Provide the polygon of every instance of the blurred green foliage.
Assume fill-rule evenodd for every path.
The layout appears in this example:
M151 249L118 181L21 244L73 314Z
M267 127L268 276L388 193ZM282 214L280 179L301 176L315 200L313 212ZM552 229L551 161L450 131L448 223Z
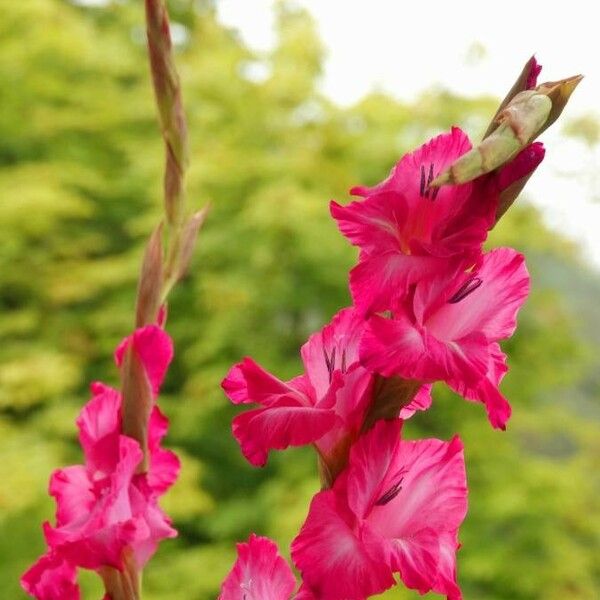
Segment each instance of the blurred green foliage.
M214 207L201 236L191 275L173 294L168 327L178 352L165 386L162 406L173 422L168 441L183 456L183 477L164 502L180 532L178 540L165 542L144 575L145 599L198 600L213 598L234 557L234 543L254 531L276 538L285 553L318 486L314 456L308 447L274 455L264 471L246 465L229 433L233 412L218 386L230 364L248 353L284 378L299 372L298 347L348 301L347 272L355 256L327 214L329 198L345 199L350 185L379 181L402 152L455 123L478 135L495 108L494 98L466 99L435 89L409 105L375 92L351 108L339 109L317 91L324 53L309 15L284 3L277 4L278 46L267 56L252 54L235 33L218 24L209 1L173 0L170 7L178 25L177 50L192 141L189 200L195 208L210 200ZM132 326L134 295L142 244L161 214L162 151L146 62L141 2L121 0L96 9L60 0L3 1L0 23L0 510L0 599L22 598L17 577L43 549L40 521L52 518L53 506L45 491L51 469L80 460L73 422L86 397L89 380L117 381L111 351ZM599 494L600 418L597 355L600 344L600 324L597 310L598 278L579 263L574 246L545 229L538 214L521 202L500 224L490 243L513 245L527 254L533 278L533 293L521 316L518 334L506 345L512 369L503 386L515 410L507 433L491 431L481 407L468 404L439 386L432 410L408 422L407 435L449 437L458 431L466 442L471 509L462 531L458 573L467 599L592 599L600 588L600 535ZM82 575L87 598L101 597L95 576ZM417 597L399 588L384 595L388 599Z

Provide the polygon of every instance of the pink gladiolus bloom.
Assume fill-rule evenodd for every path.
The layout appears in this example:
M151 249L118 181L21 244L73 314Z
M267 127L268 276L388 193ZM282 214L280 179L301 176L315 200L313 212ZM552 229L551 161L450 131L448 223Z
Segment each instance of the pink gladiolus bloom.
M81 597L79 587L76 582L76 568L62 557L51 551L39 559L21 578L21 585L26 592L39 600L80 600Z
M468 271L458 270L419 281L412 295L394 308L392 320L378 315L371 318L361 346L361 357L367 367L386 376L396 375L405 378L427 382L442 380L467 399L483 402L486 406L490 422L495 427L504 428L511 411L510 406L497 387L506 370L505 358L497 342L511 336L515 329L517 312L527 297L529 289L529 278L522 255L509 248L499 248L483 256L474 268Z
M75 579L75 568L99 569L106 566L122 569L123 551L131 550L137 567L141 569L155 551L160 540L177 535L167 518L158 505L158 498L174 483L179 471L179 460L173 452L163 449L160 444L167 431L168 421L155 404L152 408L148 428L149 471L143 474L135 474L143 453L137 441L121 434L121 393L101 383L94 383L91 387L93 396L78 416L79 439L85 456L85 464L58 469L51 477L49 491L57 502L56 525L44 524L45 537L51 551L23 576L23 587L40 600L54 600L45 590L67 589L67 582ZM172 346L169 336L157 326L148 326L138 330L122 342L116 353L116 362L120 363L128 344L134 344L154 396L156 396L172 356Z
M346 444L358 435L367 408L372 398L373 375L360 365L358 358L358 347L365 328L365 321L352 308L341 310L322 331L311 336L300 350L306 373L287 382L283 382L267 372L249 358L234 366L222 382L223 389L233 403L257 403L262 407L239 414L233 421L233 433L248 461L255 466L264 466L270 450L314 443L318 451L325 456L332 455L340 445ZM430 403L429 388L425 388L405 410L404 417L428 407Z
M247 543L241 543L237 544L238 557L233 567L223 583L218 600L289 600L296 584L295 578L286 561L280 556L276 544L266 537L261 537L251 534Z
M382 592L395 584L393 573L397 572L407 587L423 593L433 591L447 595L452 600L462 597L456 581L455 565L458 529L465 516L467 508L467 490L462 443L456 436L449 444L439 440L401 441L399 437L402 421L378 421L372 430L358 440L351 450L349 467L336 480L332 489L318 493L312 501L306 521L292 545L292 559L302 574L304 584L320 600L360 600Z
M498 171L465 184L430 188L429 183L442 171L472 148L468 137L459 128L452 128L451 132L438 136L414 152L405 155L396 165L387 179L373 188L355 187L350 192L365 198L345 206L332 202L331 211L343 235L360 248L360 260L350 273L350 287L356 308L368 313L390 309L393 304L406 296L411 285L425 277L441 273L458 266L468 267L477 259L488 230L494 223L500 192L511 184L536 168L544 155L539 144L536 150L517 157L518 167L510 163Z
M50 491L57 501L56 528L45 523L44 528L47 544L76 566L95 570L105 565L121 569L124 548L132 548L138 568L142 567L154 552L161 539L175 536L176 532L171 528L169 520L158 507L156 494L151 490L144 475L135 475L135 471L143 456L137 442L126 436L119 436L117 460L110 472L103 477L98 473L92 473L84 466L74 466L56 471L51 478Z

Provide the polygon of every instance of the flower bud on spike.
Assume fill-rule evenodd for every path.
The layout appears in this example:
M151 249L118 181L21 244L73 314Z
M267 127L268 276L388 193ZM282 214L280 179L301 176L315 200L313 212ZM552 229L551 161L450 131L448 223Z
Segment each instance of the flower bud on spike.
M161 303L161 292L163 279L162 223L154 231L150 238L146 248L141 270L136 302L136 327L141 327L155 322L158 315Z
M583 77L579 75L556 82L543 83L534 90L527 90L517 93L499 113L496 119L498 127L476 147L462 156L430 183L430 187L439 187L446 184L458 184L465 183L494 170L511 160L517 153L531 142L554 122L561 113L575 88Z
M148 469L148 433L149 419L153 404L152 389L142 362L135 349L134 344L130 343L127 348L122 367L122 425L123 433L138 441L143 453L143 458L138 467L138 473L145 473Z
M189 267L198 233L203 224L210 209L210 205L207 205L192 215L185 224L182 236L182 244L177 273L177 279L184 277Z
M541 71L542 66L538 64L534 56L532 56L525 65L519 76L506 96L500 105L497 111L489 125L483 137L484 139L490 135L498 126L498 117L511 100L519 93L526 90L530 90L536 87L537 77Z

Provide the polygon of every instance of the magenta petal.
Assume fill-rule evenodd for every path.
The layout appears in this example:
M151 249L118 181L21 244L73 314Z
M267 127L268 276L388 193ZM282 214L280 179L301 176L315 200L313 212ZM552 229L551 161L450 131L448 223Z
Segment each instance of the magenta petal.
M447 600L462 600L462 594L457 582L456 567L456 553L460 546L457 539L457 532L450 532L439 536L439 551L438 578L432 589L435 592L446 595Z
M438 339L456 341L474 332L482 333L490 342L510 337L516 327L516 316L519 309L524 302L529 292L529 277L525 264L523 255L509 248L498 248L482 256L479 266L473 274L464 274L464 287L470 280L477 284L474 289L455 302L450 300L432 314L424 324L428 331Z
M21 579L21 585L26 592L38 600L80 600L80 591L76 581L76 568L57 553L50 551L39 559L33 566L24 573Z
M131 513L143 521L143 527L139 527L141 533L131 544L137 566L142 569L155 552L160 541L177 536L177 531L171 527L171 521L157 504L154 491L146 482L144 476L136 476L130 490Z
M76 516L78 520L61 523L56 528L46 524L44 528L47 542L50 547L60 548L62 554L75 564L85 568L96 569L106 565L120 568L122 551L127 546L148 535L147 527L144 521L132 514L129 497L130 485L136 468L143 456L137 442L125 436L120 436L119 461L113 473L102 480L94 482L94 500L85 516L66 507L61 516L69 514ZM82 486L77 486L73 495L72 502L82 495ZM64 494L70 481L61 482L57 489ZM84 499L89 502L89 497L85 491ZM62 500L62 496L58 495L56 500Z
M415 283L424 277L431 276L448 268L447 260L433 256L410 256L399 253L386 252L372 257L365 255L350 272L350 287L354 303L359 310L367 314L387 310L407 294L409 286Z
M55 498L57 503L56 518L58 527L70 523L83 521L89 517L90 512L93 508L96 501L94 490L94 483L84 466L77 465L57 470L51 475L49 487L49 494Z
M386 494L389 488L388 484L395 484L398 473L389 473L400 444L400 434L403 422L399 419L389 421L379 420L369 433L360 437L351 450L347 484L348 504L353 513L360 519L365 519L368 515L377 501Z
M511 415L511 407L507 400L500 392L498 388L501 380L508 369L506 365L506 357L500 349L499 345L496 343L491 345L488 366L486 376L474 386L468 385L464 380L454 379L448 382L451 388L468 400L476 401L485 404L489 420L493 427L505 430L507 422Z
M147 477L148 484L157 494L163 494L176 481L181 467L179 459L174 452L162 448L160 444L167 432L168 426L168 421L167 417L163 415L158 406L154 406L150 417L149 426L149 437L148 441L150 454L150 467Z
M421 594L425 594L432 589L437 579L440 560L439 547L439 536L432 529L423 529L408 538L397 539L390 543L391 562L393 570L399 572L402 580L408 588L418 590Z
M496 180L499 191L503 191L513 183L532 173L543 161L545 154L545 150L543 144L538 141L522 149L517 156L499 170L494 176Z
M371 188L357 187L353 192L366 196L385 191L394 191L403 193L407 198L421 199L421 167L424 167L425 178L427 177L430 165L434 165L433 175L435 176L451 165L454 161L471 149L471 144L466 134L457 127L452 127L451 131L437 136L413 152L404 155L392 170L388 178L383 182ZM445 195L451 196L456 191L456 186L448 186L442 188L435 202L445 201Z
M299 446L314 442L320 438L332 428L338 418L333 409L324 409L304 406L287 399L283 399L268 407L244 412L234 418L232 425L233 434L240 445L242 452L249 462L255 466L265 466L269 451L275 449L284 449L290 446Z
M247 543L237 543L238 558L222 585L219 600L289 600L296 584L294 576L286 561L279 554L276 544L267 538L251 534Z
M388 319L378 316L371 317L362 340L360 350L361 359L365 367L370 370L388 377L396 375L409 379L431 381L443 378L446 372L429 353L429 342L426 332L419 330L404 314L399 313L395 319Z
M340 232L354 245L358 246L368 255L384 252L403 252L402 244L402 228L408 218L408 207L403 196L396 193L383 192L371 196L364 200L353 202L346 206L342 206L335 202L330 202L330 211L332 216L337 222Z
M400 419L406 420L413 416L418 411L424 411L430 408L432 402L432 398L431 394L432 386L431 384L426 384L421 386L412 401L400 411L399 415Z
M368 531L356 530L353 515L341 500L337 500L333 490L328 490L317 494L312 500L307 518L299 534L292 543L292 557L295 564L301 572L304 584L320 600L363 600L370 596L384 591L395 584L390 568L386 564L381 545L373 541Z
M537 59L533 55L528 63L529 69L526 82L526 89L531 90L537 86L537 79L542 70L542 65L538 64Z
M299 390L273 376L250 358L246 357L243 361L233 366L221 384L222 388L233 404L249 403L257 403L264 406L268 406L284 397L295 398L302 401L303 395Z
M119 392L101 383L93 383L92 388L93 397L82 409L77 421L80 443L84 451L88 468L106 473L111 472L118 460L118 441L121 425L120 420L121 397Z
M156 325L148 325L137 330L130 336L124 339L115 352L115 360L118 366L122 364L125 352L131 343L143 365L155 396L157 395L173 356L173 345L170 337L162 328Z
M401 443L400 452L395 454L395 461L390 469L391 481L396 477L396 473L404 471L400 492L389 502L373 511L369 521L376 531L385 532L388 536L400 538L409 537L422 529L430 528L436 531L455 531L465 517L467 506L466 478L462 442L456 437L448 443L433 439L405 442Z
M319 401L325 397L331 387L333 372L338 371L345 373L358 362L358 348L365 324L364 319L354 308L346 308L339 311L321 331L311 335L308 341L302 346L301 354L307 375Z

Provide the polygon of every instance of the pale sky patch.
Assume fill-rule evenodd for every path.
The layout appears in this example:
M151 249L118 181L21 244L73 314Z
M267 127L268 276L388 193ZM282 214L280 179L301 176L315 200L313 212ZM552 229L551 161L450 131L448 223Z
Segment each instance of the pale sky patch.
M322 91L341 105L351 104L373 89L381 89L402 100L413 100L422 91L437 85L467 96L485 94L504 95L529 57L535 53L544 68L540 81L553 80L580 73L587 76L574 94L563 118L571 118L590 113L600 114L600 35L590 0L573 0L559 5L539 0L506 0L502 3L476 2L469 0L406 2L399 0L340 1L330 0L296 0L297 5L307 8L314 16L327 53ZM528 185L528 197L541 209L549 225L580 241L585 256L600 267L600 204L599 197L600 148L591 151L584 143L566 138L557 124L541 137L547 147L546 159ZM238 29L247 44L257 50L268 50L274 43L272 0L217 0L221 22Z

